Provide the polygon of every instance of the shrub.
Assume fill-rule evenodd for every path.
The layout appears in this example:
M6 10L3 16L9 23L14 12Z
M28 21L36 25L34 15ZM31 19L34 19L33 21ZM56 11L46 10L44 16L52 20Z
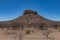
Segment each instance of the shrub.
M34 30L31 31L34 33Z
M31 30L26 30L26 34L30 34Z

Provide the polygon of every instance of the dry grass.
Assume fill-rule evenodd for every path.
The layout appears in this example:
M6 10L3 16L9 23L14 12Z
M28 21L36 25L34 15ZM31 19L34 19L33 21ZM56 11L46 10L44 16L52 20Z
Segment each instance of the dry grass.
M24 35L23 34L22 40L60 40L60 32L58 31L50 32L52 31L44 31L40 30L42 31L38 30L35 30L35 32L31 34L26 35L28 34ZM22 33L21 31L17 30L1 30L0 28L0 40L21 40L18 38L22 35L19 35L20 31ZM45 36L48 35L48 37ZM45 33L44 35L42 34ZM4 35L3 36L3 34L4 34ZM6 35L7 34L9 35Z

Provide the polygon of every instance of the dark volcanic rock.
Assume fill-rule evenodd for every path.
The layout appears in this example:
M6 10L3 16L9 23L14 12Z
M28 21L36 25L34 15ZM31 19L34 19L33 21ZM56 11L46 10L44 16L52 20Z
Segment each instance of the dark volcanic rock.
M25 10L24 13L24 15L27 15L32 14L37 15L37 12L32 10Z

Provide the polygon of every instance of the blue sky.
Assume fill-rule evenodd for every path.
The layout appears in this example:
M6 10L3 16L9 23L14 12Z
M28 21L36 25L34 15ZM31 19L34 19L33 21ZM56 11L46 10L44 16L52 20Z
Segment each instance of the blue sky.
M38 12L38 14L48 19L56 21L60 21L60 0L0 0L0 21L5 21L12 20L22 15L24 11L24 10L31 9L29 10L34 10Z

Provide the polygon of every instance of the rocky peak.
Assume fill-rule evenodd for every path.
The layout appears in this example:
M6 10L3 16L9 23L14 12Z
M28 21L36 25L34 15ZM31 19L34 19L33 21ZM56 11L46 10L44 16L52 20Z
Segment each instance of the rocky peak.
M25 15L29 14L27 15L35 14L33 15L38 15L36 11L30 10L25 10L23 14Z

